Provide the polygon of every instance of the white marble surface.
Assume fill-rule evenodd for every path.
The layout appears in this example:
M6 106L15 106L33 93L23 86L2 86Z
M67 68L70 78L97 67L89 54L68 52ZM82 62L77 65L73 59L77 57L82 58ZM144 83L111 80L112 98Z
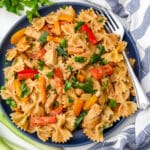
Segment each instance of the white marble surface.
M13 14L6 11L4 10L6 9L0 9L0 42L11 28L21 17L22 16L18 16ZM6 138L7 138L13 142L23 147L27 150L38 150L38 148L26 142L19 138L15 135L9 130L4 126L1 123L0 125L0 135L5 137ZM135 118L133 115L132 117L131 117L127 120L117 129L115 129L115 130L112 134L105 138L109 138L114 136L118 134L123 127L128 126L126 125L132 122L134 122ZM88 148L88 147L92 145L85 145L85 146L73 148L69 147L71 148L64 148L67 150L71 150L84 149L84 150Z

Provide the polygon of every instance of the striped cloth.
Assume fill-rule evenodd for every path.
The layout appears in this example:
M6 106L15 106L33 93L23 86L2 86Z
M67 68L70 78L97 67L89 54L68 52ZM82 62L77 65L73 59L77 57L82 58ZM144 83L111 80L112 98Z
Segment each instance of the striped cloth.
M138 48L141 61L141 69L142 67L141 74L142 78L141 79L141 83L149 99L150 99L150 36L149 38L150 32L150 0L104 0L90 0L88 1L105 7L112 10L115 13L124 21L125 28L130 32L133 38L136 42L137 48ZM150 149L150 108L147 108L149 109L143 111L139 111L136 115L136 118L134 123L130 123L124 128L115 137L107 139L102 143L98 143L88 147L87 149L90 150L123 150L127 149L138 150L145 150Z

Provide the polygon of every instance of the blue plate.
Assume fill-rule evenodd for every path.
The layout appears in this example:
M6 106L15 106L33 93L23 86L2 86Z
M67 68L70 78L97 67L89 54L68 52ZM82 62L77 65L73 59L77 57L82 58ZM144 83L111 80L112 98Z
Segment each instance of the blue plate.
M3 85L4 83L4 78L3 69L5 66L4 61L5 63L5 58L6 50L12 47L12 46L10 43L10 39L13 33L14 33L18 30L29 25L29 22L27 20L26 15L15 24L7 34L3 40L0 46L0 85ZM66 143L62 144L58 144L54 143L50 140L46 141L48 142L43 142L35 135L37 134L30 134L19 129L17 130L20 130L20 134L24 134L29 137L38 142L48 145L52 146L65 147L77 146L91 143L92 141L89 140L82 132L82 130L75 131L73 134L73 138L72 138ZM39 10L40 13L43 17L52 11L55 11L63 5L63 4L70 5L78 12L82 9L87 9L91 7L93 7L95 10L99 8L98 7L90 4L85 3L73 2L65 2L61 3L58 3L49 7L44 7ZM139 57L136 46L129 33L126 31L124 36L124 40L127 41L128 45L127 48L129 57L135 58L136 59L135 70L136 75L139 77L140 71L140 64ZM10 120L10 115L11 111L10 107L3 101L0 101L0 105L4 113ZM114 124L113 127L110 128L104 131L104 135L106 136L110 134L112 132L122 123L123 123L124 119L121 119L121 120Z

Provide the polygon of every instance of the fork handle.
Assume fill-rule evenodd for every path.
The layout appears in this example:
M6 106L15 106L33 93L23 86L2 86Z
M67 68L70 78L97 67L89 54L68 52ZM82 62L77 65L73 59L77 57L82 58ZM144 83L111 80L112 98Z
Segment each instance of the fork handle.
M144 91L134 72L129 61L125 52L126 51L121 52L123 53L123 56L125 60L128 70L130 77L133 83L133 86L135 90L136 95L136 99L138 107L138 108L143 109L145 109L149 106L150 102L145 93L144 92Z

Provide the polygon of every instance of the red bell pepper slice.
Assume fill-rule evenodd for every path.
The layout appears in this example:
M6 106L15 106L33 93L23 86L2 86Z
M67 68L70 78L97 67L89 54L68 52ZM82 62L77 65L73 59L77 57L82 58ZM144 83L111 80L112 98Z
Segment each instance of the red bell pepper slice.
M21 80L30 78L33 79L35 74L38 74L38 70L29 69L25 69L21 71L20 71L16 74L18 74L18 79Z
M60 105L59 106L50 112L50 115L54 116L63 112L63 107L64 106Z
M57 75L55 76L61 79L63 79L63 74L61 70L59 69L61 68L55 68L54 70L54 74Z
M82 31L86 33L88 37L88 38L92 45L93 44L94 45L98 42L95 36L92 31L87 24L83 24L85 25L82 25L81 30Z
M101 79L105 76L107 75L111 75L113 72L113 67L112 69L111 65L107 64L108 65L97 67L91 68L90 71L91 75L96 79Z
M57 121L57 120L56 116L44 116L40 117L34 116L36 117L31 117L31 125L34 126L41 126L46 125L52 123L56 123Z

